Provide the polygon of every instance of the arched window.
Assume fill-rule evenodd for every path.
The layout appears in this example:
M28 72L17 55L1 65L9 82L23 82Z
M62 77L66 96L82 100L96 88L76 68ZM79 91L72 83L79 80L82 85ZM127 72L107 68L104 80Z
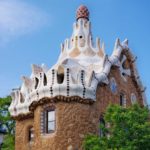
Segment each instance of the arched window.
M43 83L45 87L47 84L47 78L44 72L44 78Z
M103 117L103 115L101 115L99 120L100 128L99 133L100 137L106 136L105 135L104 130L103 130L105 126L105 121Z
M120 96L120 106L126 107L126 95L123 93L121 93Z
M24 97L22 93L20 93L20 101L22 104L25 100Z
M117 84L114 78L111 78L110 81L110 88L113 94L114 92L114 95L117 91Z
M62 84L64 80L64 68L61 64L58 68L57 75L57 82L58 84Z
M33 127L30 127L28 133L28 140L29 142L33 142L34 136L34 132Z
M63 73L59 74L57 72L57 80L58 84L62 84L64 80L64 74Z
M35 78L35 89L37 89L39 81L39 80L36 76Z
M43 126L42 129L43 127L43 133L46 134L55 132L55 127L56 129L55 125L56 127L55 114L55 109L52 105L51 107L44 108L43 115L42 119L41 117L43 124L42 122Z
M133 93L131 93L131 103L134 104L136 103L137 99L135 94Z

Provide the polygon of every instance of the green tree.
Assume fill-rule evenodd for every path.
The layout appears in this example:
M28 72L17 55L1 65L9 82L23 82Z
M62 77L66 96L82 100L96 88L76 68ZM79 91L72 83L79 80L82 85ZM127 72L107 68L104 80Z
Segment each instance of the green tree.
M4 140L2 146L2 150L14 150L14 145L15 145L14 143L15 139L14 141L15 136L14 138L15 121L12 119L8 110L8 108L10 105L11 101L11 97L9 96L8 96L4 98L0 98L0 128L4 128L6 131L6 135L5 133Z
M148 108L144 107L145 108L138 106L140 105L136 104L134 105L124 109L123 107L116 105L110 105L107 109L104 116L106 126L100 126L101 129L106 136L101 137L96 135L88 135L85 139L83 145L84 149L87 150L150 150L150 123L149 112Z
M4 138L4 141L2 146L2 150L14 150L15 148L15 136L11 134L6 134Z

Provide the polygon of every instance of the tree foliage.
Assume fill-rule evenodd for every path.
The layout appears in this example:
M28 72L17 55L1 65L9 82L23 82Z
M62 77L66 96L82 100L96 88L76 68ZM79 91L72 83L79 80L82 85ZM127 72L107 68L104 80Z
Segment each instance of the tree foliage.
M11 134L6 134L4 138L4 141L2 146L2 150L14 150L15 148L15 136Z
M14 144L15 146L14 141L15 141L14 138L15 121L13 120L12 119L8 110L8 108L10 105L11 101L11 97L9 96L8 96L4 98L0 98L0 125L1 131L3 128L3 130L5 129L6 134L5 134L3 143L2 148L2 150L14 150Z
M124 109L123 107L116 105L110 105L107 109L105 114L104 117L106 124L105 128L101 126L100 125L101 131L102 129L106 136L101 137L96 135L88 135L85 139L83 145L84 149L87 150L138 150L150 150L150 129L149 112L148 108L145 107L143 108L136 104L134 105Z

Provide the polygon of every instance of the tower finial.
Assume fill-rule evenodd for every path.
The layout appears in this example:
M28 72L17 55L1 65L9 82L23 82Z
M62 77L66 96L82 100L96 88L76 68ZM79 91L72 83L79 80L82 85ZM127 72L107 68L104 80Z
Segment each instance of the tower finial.
M80 5L77 10L76 15L76 20L81 19L79 18L84 18L88 20L89 20L89 13L88 8L84 5Z

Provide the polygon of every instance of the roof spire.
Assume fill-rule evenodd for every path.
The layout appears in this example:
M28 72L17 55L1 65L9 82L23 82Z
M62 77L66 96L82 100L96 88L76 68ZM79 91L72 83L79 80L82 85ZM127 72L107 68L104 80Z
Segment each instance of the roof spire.
M80 5L77 10L76 15L76 20L81 19L79 18L84 18L88 20L89 20L89 13L88 8L84 5Z

